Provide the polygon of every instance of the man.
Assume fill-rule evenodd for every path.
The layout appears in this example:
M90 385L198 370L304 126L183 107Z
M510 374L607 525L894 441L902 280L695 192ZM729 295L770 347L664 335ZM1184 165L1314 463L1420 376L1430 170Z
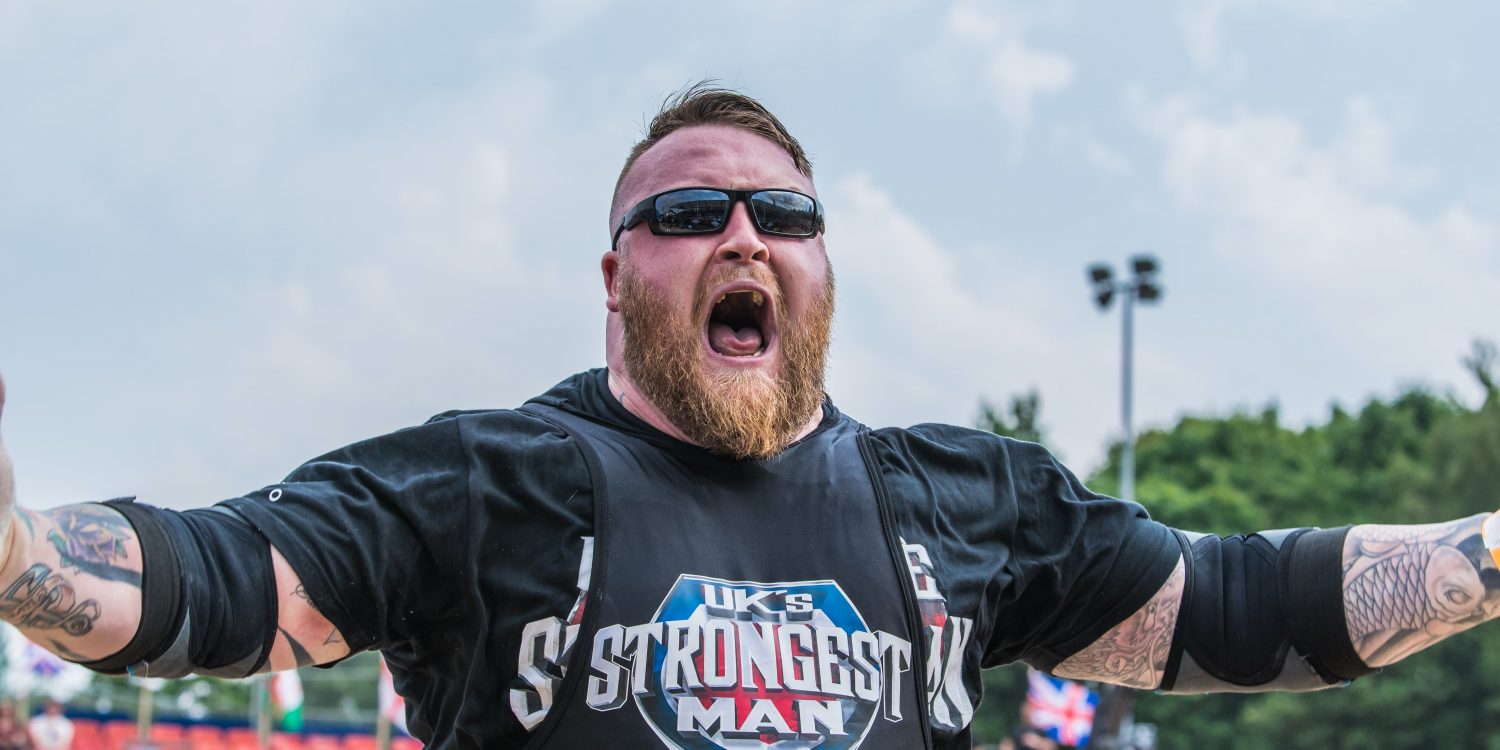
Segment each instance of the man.
M1058 675L1179 691L1321 688L1360 676L1496 614L1500 578L1481 540L1482 515L1434 526L1280 531L1227 539L1177 532L1152 522L1140 506L1094 495L1039 446L945 425L871 431L839 412L821 391L835 290L811 168L798 142L755 100L701 85L670 101L629 156L617 184L602 267L606 298L606 368L576 375L516 410L442 414L424 425L346 447L305 464L280 483L207 509L173 513L126 501L15 513L0 581L0 614L63 656L107 672L235 675L336 661L355 651L380 648L409 704L410 729L434 748L505 747L966 747L982 668L1021 659ZM0 453L0 507L13 504L10 466Z
M28 728L32 744L35 750L69 750L72 746L74 731L73 723L64 715L62 703L50 699L45 702L43 712L31 718L28 724Z

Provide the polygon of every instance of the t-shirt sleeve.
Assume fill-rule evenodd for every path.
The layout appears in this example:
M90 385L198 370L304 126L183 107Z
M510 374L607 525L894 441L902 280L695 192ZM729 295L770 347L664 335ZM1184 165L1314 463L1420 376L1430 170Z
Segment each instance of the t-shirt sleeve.
M1011 552L1000 572L1012 588L1015 601L991 639L988 656L995 660L1019 658L1046 671L1090 644L1145 605L1167 579L1181 555L1178 544L1170 529L1152 520L1141 505L1093 493L1046 450L1035 444L1009 440L1004 442L1010 485L1000 487L998 501L1015 503L1016 519L1009 541Z
M315 606L338 628L354 652L405 641L425 621L446 610L445 599L455 596L460 582L440 571L459 569L445 558L467 547L469 503L468 466L458 418L436 418L429 423L351 445L306 462L280 483L223 503L249 521L290 562Z
M975 617L975 640L983 667L1022 660L1047 670L1087 645L1144 605L1167 579L1181 554L1171 530L1151 520L1142 506L1092 493L1042 446L981 431L946 425L919 425L910 429L875 431L874 443L903 539L926 549L950 612Z

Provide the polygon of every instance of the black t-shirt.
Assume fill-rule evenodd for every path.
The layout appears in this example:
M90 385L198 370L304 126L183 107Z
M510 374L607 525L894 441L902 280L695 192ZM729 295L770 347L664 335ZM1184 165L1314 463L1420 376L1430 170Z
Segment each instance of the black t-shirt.
M341 631L351 648L383 650L407 704L413 734L438 748L523 747L536 720L522 721L521 633L530 623L576 616L588 581L594 489L580 445L554 424L523 410L444 413L425 424L342 448L304 464L279 484L225 503L253 523L290 562L319 610ZM935 747L968 747L968 725L980 697L980 668L1022 660L1048 670L1141 607L1168 577L1180 554L1170 530L1152 521L1139 505L1094 495L1040 446L946 424L872 431L869 443L890 498L897 532L908 556L925 626L939 634L928 647L927 688ZM670 439L627 412L609 392L604 369L574 375L537 399L672 450L701 450ZM823 428L845 417L825 401Z

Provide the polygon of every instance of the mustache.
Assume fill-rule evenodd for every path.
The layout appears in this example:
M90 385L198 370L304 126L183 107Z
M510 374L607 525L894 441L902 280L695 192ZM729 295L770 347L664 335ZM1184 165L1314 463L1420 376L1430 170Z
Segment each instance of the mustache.
M693 308L695 319L706 319L709 312L719 300L712 298L713 290L734 282L747 280L755 282L767 289L776 310L786 310L784 293L776 276L764 266L757 265L738 268L720 268L702 282Z

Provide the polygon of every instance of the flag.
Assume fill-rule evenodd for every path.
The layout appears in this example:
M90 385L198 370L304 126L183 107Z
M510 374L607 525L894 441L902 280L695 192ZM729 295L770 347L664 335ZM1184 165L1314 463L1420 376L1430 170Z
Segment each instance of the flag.
M27 666L34 678L44 681L57 677L62 674L66 667L66 663L56 656L31 642L26 642L25 649Z
M1078 683L1049 676L1032 668L1028 673L1028 684L1027 703L1031 710L1031 720L1035 725L1061 744L1076 747L1086 747L1089 741L1099 696Z
M299 732L303 725L303 710L304 696L301 680L296 670L290 670L273 674L270 693L276 708L281 715L281 726L284 731Z
M379 709L381 717L392 726L398 729L403 733L409 734L406 723L406 717L404 703L404 698L395 691L392 676L382 656L380 663L379 688Z
M7 623L0 622L0 685L0 694L44 696L66 701L89 689L94 674L83 667L60 659L30 641Z

